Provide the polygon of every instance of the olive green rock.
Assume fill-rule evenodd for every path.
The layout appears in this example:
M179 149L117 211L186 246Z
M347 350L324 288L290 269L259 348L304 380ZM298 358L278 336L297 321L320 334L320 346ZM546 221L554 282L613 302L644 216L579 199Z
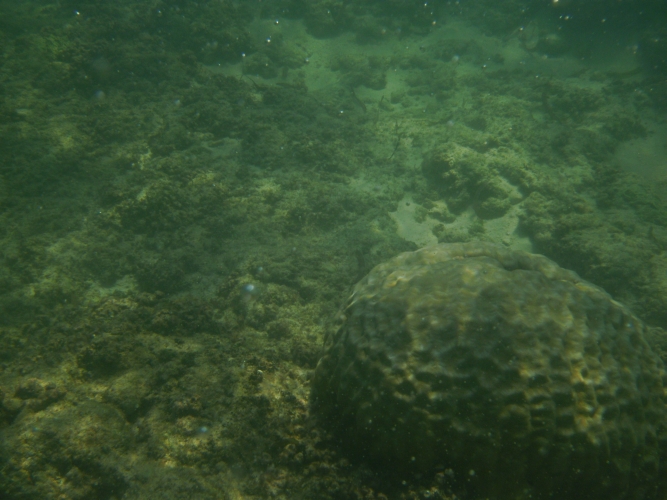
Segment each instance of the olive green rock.
M375 268L357 285L342 314L340 327L328 336L312 382L311 409L321 424L331 430L350 452L401 478L408 472L441 471L450 480L453 491L464 490L472 498L664 499L667 476L667 380L664 364L645 339L648 328L624 306L597 287L544 257L480 242L434 246L401 255Z

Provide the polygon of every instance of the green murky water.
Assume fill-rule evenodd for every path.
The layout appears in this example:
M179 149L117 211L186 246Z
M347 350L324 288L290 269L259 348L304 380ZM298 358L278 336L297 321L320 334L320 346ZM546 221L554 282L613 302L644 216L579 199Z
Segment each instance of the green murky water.
M391 474L340 444L309 415L310 381L324 342L353 286L375 266L403 252L439 243L488 242L543 255L605 290L655 330L652 349L666 360L667 292L667 9L662 1L508 1L317 0L49 2L0 0L0 499L356 499L477 498L479 474L456 479L448 466ZM641 491L621 491L618 498L665 499L665 485L646 484ZM667 423L653 422L657 434L638 438L667 442ZM521 498L561 498L556 491L527 491Z

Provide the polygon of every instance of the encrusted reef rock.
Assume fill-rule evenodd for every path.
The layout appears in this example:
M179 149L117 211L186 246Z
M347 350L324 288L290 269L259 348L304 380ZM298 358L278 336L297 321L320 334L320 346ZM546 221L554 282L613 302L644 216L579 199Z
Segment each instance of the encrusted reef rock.
M516 182L520 176L510 170L518 168L507 165L508 159L502 153L484 154L454 143L448 143L427 154L422 163L422 173L431 184L446 195L448 205L457 213L472 205L478 216L484 219L491 219L503 216L513 205L521 201L522 196L517 186L512 185L505 177L509 175Z
M607 293L544 257L479 242L433 246L401 255L375 268L357 285L344 310L340 327L328 337L312 383L311 410L322 425L332 430L350 452L390 472L445 470L454 480L453 487L479 498L664 499L667 476L667 403L665 366L644 338L649 328Z

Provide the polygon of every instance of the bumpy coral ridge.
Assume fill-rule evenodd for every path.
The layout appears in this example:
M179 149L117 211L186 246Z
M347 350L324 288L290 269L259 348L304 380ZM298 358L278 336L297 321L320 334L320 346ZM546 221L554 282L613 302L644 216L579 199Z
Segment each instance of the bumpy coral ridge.
M605 292L545 258L487 243L440 245L401 255L375 268L356 287L345 308L340 327L328 337L313 380L310 407L321 423L334 431L351 451L395 471L446 469L468 493L504 498L657 498L664 495L667 410L665 366L645 340L646 326Z

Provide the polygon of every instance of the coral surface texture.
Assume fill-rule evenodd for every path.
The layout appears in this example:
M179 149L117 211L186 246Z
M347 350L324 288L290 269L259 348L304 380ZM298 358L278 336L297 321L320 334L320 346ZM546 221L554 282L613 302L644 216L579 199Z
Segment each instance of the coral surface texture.
M664 498L666 476L666 380L664 364L647 341L649 329L625 307L602 290L542 256L510 250L501 246L476 242L433 246L400 255L374 268L355 288L343 312L340 327L329 335L313 380L310 409L352 455L400 474L430 467L449 475L474 498L634 498Z

